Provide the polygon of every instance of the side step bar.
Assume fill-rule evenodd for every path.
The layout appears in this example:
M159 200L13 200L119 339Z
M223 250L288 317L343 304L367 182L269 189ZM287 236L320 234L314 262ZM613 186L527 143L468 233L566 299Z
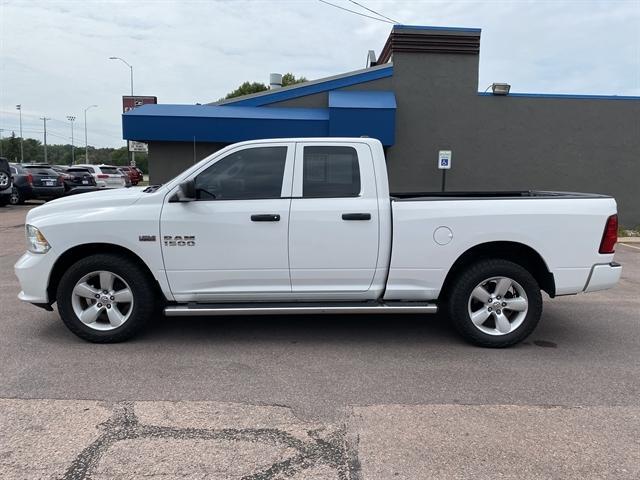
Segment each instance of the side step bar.
M188 304L169 306L164 309L164 314L169 317L178 316L221 316L244 315L291 315L314 314L404 314L435 314L438 310L437 305L429 303L407 302L396 304L361 303L341 304L302 304L298 303L280 304L253 304L249 305L227 304Z

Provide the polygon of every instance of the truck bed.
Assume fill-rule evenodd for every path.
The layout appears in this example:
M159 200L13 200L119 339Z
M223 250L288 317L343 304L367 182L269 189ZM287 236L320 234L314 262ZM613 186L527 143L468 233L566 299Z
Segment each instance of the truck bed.
M522 191L458 191L436 192L402 192L390 194L391 199L395 201L413 201L436 200L495 199L530 199L534 198L545 199L553 199L562 198L566 199L593 198L611 198L607 195L587 193L552 191L524 190Z

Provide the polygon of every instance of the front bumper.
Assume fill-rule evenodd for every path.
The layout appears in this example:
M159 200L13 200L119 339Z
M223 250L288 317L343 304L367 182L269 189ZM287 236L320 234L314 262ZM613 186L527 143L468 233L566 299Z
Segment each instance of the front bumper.
M616 262L612 262L607 264L599 264L593 266L585 287L584 292L586 293L609 289L615 286L618 282L621 276L622 270L622 266Z
M46 254L36 254L29 252L24 253L14 266L14 271L19 281L22 290L18 296L19 299L26 302L36 304L47 304L52 303L53 299L50 301L47 290L50 276L50 274L58 256L50 249Z

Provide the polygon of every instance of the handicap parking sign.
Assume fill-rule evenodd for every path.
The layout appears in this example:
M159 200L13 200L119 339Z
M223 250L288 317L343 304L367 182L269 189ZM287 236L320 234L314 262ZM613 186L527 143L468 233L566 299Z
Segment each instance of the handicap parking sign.
M451 160L452 154L451 150L440 150L438 156L438 168L441 169L450 169L451 167Z

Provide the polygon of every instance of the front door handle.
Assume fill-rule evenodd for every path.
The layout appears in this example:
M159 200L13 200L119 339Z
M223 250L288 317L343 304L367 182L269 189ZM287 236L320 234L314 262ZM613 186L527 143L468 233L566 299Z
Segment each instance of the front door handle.
M342 219L345 220L370 220L371 218L371 214L369 213L343 213L342 215Z
M253 214L255 215L251 215L251 221L256 222L275 222L280 221L280 215L278 214Z

